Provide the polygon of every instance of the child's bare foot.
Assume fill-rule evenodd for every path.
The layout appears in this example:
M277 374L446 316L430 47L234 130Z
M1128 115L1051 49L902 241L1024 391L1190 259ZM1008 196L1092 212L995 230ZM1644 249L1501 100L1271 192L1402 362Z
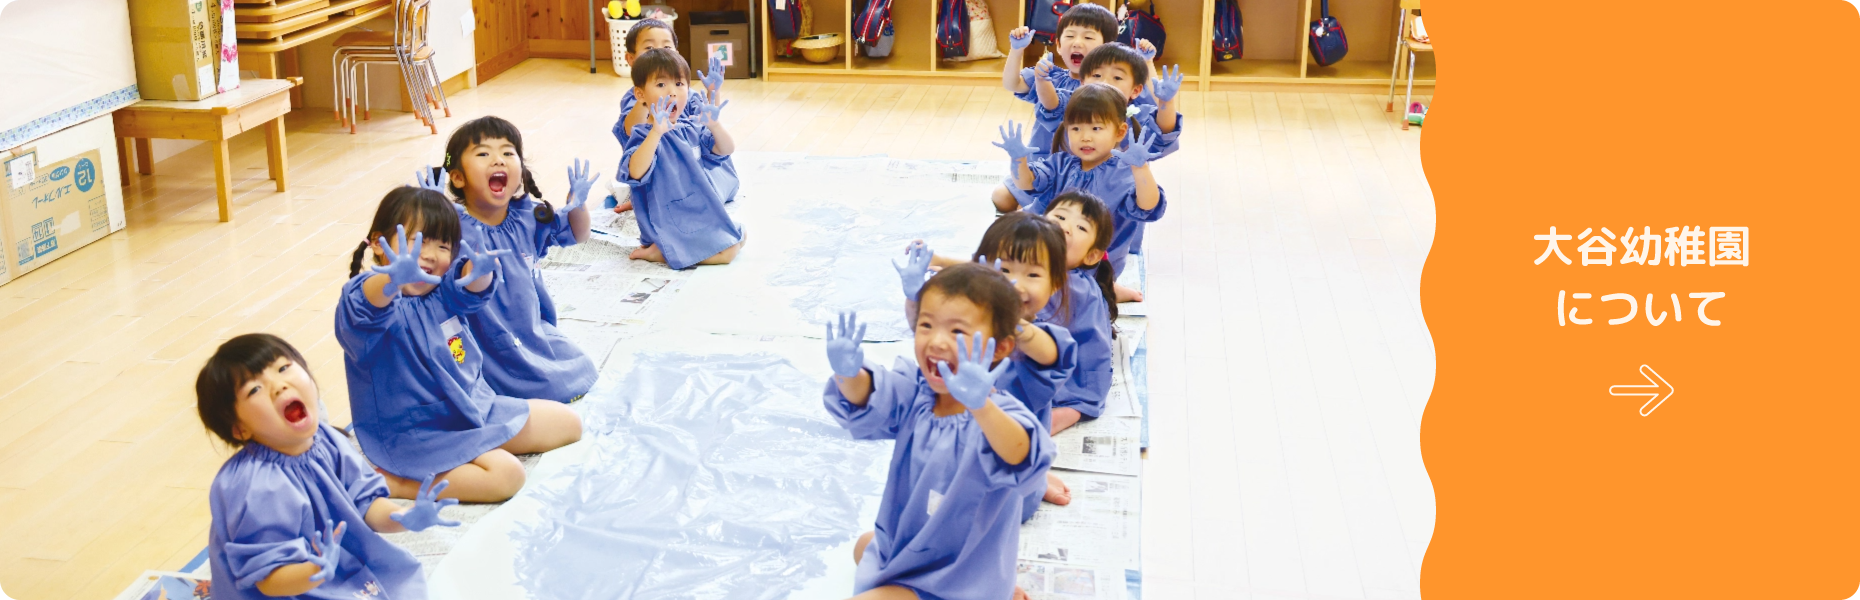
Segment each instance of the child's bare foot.
M644 260L654 262L665 263L663 252L655 245L640 247L629 254L629 258L635 260Z
M1046 502L1062 506L1069 504L1071 497L1068 486L1054 474L1049 471L1046 477L1048 483L1042 500Z
M384 478L386 485L390 492L390 497L404 499L415 499L418 493L421 482L399 477L377 467L373 469Z
M613 210L616 213L623 213L633 209L633 202L629 199L617 204Z
M1114 284L1114 290L1116 297L1116 301L1120 303L1129 302L1142 302L1144 298L1143 294L1139 291L1124 286L1120 284Z

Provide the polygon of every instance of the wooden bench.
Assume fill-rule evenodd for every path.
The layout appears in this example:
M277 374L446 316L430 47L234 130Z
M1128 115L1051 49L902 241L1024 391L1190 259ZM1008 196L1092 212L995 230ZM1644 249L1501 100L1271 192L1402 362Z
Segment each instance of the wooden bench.
M239 88L198 101L144 100L113 112L113 118L119 145L119 165L124 181L128 181L128 163L133 153L139 174L152 174L153 157L148 140L152 138L202 140L213 146L220 222L231 221L230 199L231 169L228 141L237 134L263 126L267 138L269 174L279 192L287 190L285 133L282 117L290 111L289 90L302 82L301 78L243 80Z

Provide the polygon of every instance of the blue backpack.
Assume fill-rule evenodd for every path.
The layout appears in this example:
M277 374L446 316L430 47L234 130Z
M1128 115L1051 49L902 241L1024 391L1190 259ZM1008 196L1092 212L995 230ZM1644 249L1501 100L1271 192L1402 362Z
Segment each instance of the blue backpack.
M1031 30L1034 40L1046 44L1052 44L1058 35L1058 22L1063 14L1074 5L1074 0L1026 0L1026 26Z
M968 54L968 39L969 17L965 0L941 0L936 31L936 40L942 59L962 58Z
M1124 18L1120 20L1117 41L1133 49L1137 48L1137 40L1141 39L1150 41L1160 55L1166 40L1166 33L1160 21L1154 14L1154 6L1152 2L1150 11L1137 10L1126 5Z
M853 37L857 43L867 46L874 46L878 44L881 38L892 25L891 8L891 0L869 0L853 21Z
M1311 22L1309 30L1309 43L1311 54L1319 66L1329 66L1343 59L1348 51L1348 43L1340 22L1328 13L1328 0L1322 0L1321 9L1321 19Z
M795 39L799 37L802 21L801 7L797 3L801 0L768 0L770 8L769 26L772 36L776 39Z
M1216 0L1212 47L1216 61L1226 61L1240 59L1243 55L1243 32L1242 19L1237 0Z

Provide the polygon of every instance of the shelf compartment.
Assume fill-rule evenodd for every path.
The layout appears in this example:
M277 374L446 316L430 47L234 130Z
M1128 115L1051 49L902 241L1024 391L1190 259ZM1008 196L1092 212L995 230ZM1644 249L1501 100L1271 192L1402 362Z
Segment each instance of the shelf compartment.
M895 0L892 5L891 14L894 37L890 55L882 58L871 58L855 52L850 63L853 71L875 71L882 72L915 71L928 72L933 69L934 27L930 14L934 9L934 3L929 0ZM864 4L863 0L851 0L854 4L852 10L855 14ZM857 45L849 39L855 45L848 49L856 51Z
M1281 81L1296 80L1300 75L1300 65L1296 59L1259 59L1243 58L1237 60L1212 62L1210 66L1210 79L1216 81Z

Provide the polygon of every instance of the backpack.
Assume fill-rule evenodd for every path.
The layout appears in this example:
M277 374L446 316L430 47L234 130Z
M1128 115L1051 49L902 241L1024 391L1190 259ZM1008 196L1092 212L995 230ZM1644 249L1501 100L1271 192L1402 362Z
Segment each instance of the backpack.
M1149 10L1133 9L1126 3L1124 17L1120 20L1117 41L1133 49L1137 48L1137 39L1149 40L1160 55L1166 40L1166 33L1160 21L1154 13L1154 4L1152 3Z
M1226 61L1240 59L1243 55L1243 32L1242 19L1237 0L1216 0L1212 47L1216 61Z
M891 7L891 0L868 0L863 8L853 20L853 38L857 43L867 46L876 46L882 37L892 26Z
M1329 66L1343 59L1349 50L1347 39L1339 21L1328 13L1328 0L1322 0L1321 9L1321 19L1311 22L1309 30L1309 44L1311 53L1319 66Z
M968 35L969 19L966 0L940 0L937 25L935 35L940 57L946 59L964 57L968 52Z
M794 39L800 37L800 33L802 21L802 12L797 0L769 0L770 6L770 12L769 23L771 35L776 39Z
M1058 34L1058 22L1061 16L1074 5L1074 0L1026 0L1026 25L1031 31L1035 41L1047 44L1053 43Z

